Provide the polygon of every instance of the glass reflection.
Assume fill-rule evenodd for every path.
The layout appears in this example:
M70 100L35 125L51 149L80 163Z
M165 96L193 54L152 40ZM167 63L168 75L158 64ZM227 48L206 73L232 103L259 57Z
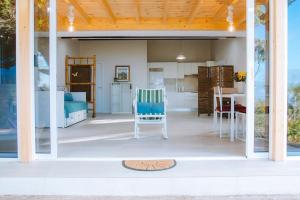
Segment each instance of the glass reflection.
M0 114L0 157L17 157L17 119L16 96L16 36L15 0L7 0L5 1L0 1Z
M255 129L254 152L269 152L269 1L256 1L255 8L255 71Z
M35 0L35 18L34 47L34 68L35 90L35 123L36 153L40 153L47 154L51 153L50 144L50 82L49 75L50 77L49 62L49 8L48 0Z
M288 137L287 139L288 143L287 147L288 155L293 156L300 156L300 80L299 78L300 68L298 56L298 52L300 51L300 38L299 40L300 29L299 25L300 19L300 14L299 12L300 8L300 4L299 0L290 0L288 8L288 69Z

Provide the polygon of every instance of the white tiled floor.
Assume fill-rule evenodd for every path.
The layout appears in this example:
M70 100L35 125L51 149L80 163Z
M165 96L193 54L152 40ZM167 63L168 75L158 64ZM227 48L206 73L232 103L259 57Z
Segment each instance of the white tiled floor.
M230 142L228 138L219 139L218 132L214 130L212 117L205 115L198 117L196 113L190 112L184 113L169 113L168 118L168 128L169 140L163 140L161 136L161 130L160 126L145 126L141 128L141 138L137 140L133 138L133 129L134 121L132 115L104 115L98 114L97 118L91 119L85 121L64 129L59 129L58 134L59 139L58 154L60 158L113 158L136 157L228 157L243 157L245 154L245 143L238 141L234 142Z

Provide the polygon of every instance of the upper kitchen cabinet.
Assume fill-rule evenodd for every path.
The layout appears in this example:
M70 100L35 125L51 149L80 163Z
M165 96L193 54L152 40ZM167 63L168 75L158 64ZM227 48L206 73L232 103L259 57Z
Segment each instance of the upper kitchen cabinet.
M192 75L197 75L198 73L198 68L199 66L204 67L206 66L206 63L202 63L196 62L198 63L191 63L191 71Z
M157 62L150 62L152 63L148 63L148 68L162 68L162 67L161 63Z
M164 78L170 78L168 79L177 78L177 63L175 62L166 62L162 63L164 71Z
M180 79L184 79L185 71L185 63L177 63L177 78Z
M191 63L182 63L184 66L184 74L187 75L192 75L192 67Z

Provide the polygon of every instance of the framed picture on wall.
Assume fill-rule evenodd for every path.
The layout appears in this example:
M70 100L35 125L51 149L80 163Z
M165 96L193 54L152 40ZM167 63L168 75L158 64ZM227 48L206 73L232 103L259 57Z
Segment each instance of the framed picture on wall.
M129 82L130 80L130 66L128 65L121 65L119 66L115 66L115 77L116 81L123 82Z

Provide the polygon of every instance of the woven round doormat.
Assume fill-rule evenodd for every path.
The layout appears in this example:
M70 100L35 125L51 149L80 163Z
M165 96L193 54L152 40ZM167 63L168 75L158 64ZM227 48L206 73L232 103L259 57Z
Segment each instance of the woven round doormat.
M124 167L130 169L140 171L157 171L166 170L172 168L176 166L176 161L174 160L125 160L122 162Z

